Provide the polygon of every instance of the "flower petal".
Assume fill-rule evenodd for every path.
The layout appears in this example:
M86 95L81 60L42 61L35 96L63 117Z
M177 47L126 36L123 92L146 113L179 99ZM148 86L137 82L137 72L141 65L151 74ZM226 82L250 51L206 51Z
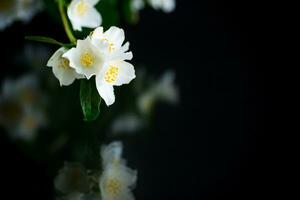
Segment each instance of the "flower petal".
M119 73L117 79L114 84L114 85L119 86L123 84L127 84L129 83L136 77L134 67L130 63L123 61L119 62L118 61Z
M96 76L96 86L98 91L100 95L103 99L105 102L107 106L109 106L113 104L115 100L114 89L112 85L106 83L99 78L103 78L102 77Z

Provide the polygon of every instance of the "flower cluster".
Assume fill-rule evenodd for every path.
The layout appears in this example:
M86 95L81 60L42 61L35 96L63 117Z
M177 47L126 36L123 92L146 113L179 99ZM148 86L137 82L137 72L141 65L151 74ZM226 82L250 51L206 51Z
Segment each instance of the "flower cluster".
M24 22L27 22L32 19L33 16L42 8L43 2L42 0L1 0L0 3L0 30L1 30L13 23L13 21L20 20Z
M56 190L57 190L63 194L63 199L68 199L72 200L76 199L80 200L87 199L118 200L134 200L134 197L131 191L135 186L137 179L137 171L131 169L126 166L126 162L121 158L122 154L123 146L121 142L114 142L106 146L103 146L101 150L102 164L102 173L96 172L92 173L91 170L86 170L84 167L77 163L65 163L65 166L60 170L58 175L54 180ZM101 198L98 192L100 190ZM100 176L96 174L100 174Z
M113 26L104 32L103 27L96 28L88 37L83 40L78 40L76 47L69 49L63 47L57 50L47 63L47 66L52 67L54 75L56 76L60 83L60 85L69 85L73 83L75 79L79 79L84 78L89 79L93 76L95 76L97 90L108 106L114 103L115 99L113 86L119 86L123 84L127 84L135 78L135 71L133 66L125 60L132 60L132 53L128 52L129 48L129 44L128 42L123 45L125 39L125 35L123 29Z

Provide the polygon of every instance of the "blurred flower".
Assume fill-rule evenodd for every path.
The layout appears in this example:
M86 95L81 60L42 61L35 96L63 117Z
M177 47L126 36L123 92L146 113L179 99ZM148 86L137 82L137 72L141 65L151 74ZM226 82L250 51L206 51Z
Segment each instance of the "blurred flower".
M133 113L126 113L116 118L112 123L112 133L115 135L123 133L133 133L137 131L143 127L144 126L144 122L140 117Z
M14 81L6 79L3 83L2 88L2 93L0 96L0 124L4 126L13 138L19 138L25 140L31 140L35 138L38 129L46 124L46 118L44 110L45 105L45 101L44 96L39 89L37 85L37 79L34 75L30 74L23 77L18 80Z
M70 20L72 24L74 30L82 31L82 27L94 28L100 26L102 22L102 18L100 14L96 9L94 6L100 1L98 0L72 0L72 1L68 7L67 13Z
M144 0L132 0L130 5L132 10L132 11L137 12L141 10L145 7L145 3Z
M32 19L35 14L39 11L40 11L43 5L43 1L41 0L1 0L0 3L0 30L2 30L6 27L11 24L16 20L20 20L24 22L27 22Z
M68 59L62 57L62 55L68 50L63 47L59 49L58 49L49 60L47 64L47 66L52 67L53 75L54 73L55 77L59 80L61 86L67 86L73 83L75 79L83 78L83 76L76 73L75 69L70 67Z
M149 4L156 10L160 10L159 9L163 10L163 11L168 13L174 11L176 5L176 1L174 0L148 0Z
M125 162L121 162L122 146L120 142L115 142L103 148L102 149L101 155L104 156L103 159L104 161L103 172L100 178L99 187L100 185L101 195L103 200L134 200L134 197L131 191L135 186L137 179L137 171L129 168L125 165ZM111 155L111 158L107 157Z
M122 152L123 146L121 142L113 142L108 145L106 145L102 146L101 151L101 155L103 168L104 168L112 163L118 163L123 162L121 159Z
M99 52L97 48L92 44L89 37L88 37L84 40L79 40L78 39L76 48L73 48L63 54L63 57L69 60L69 63L70 67L74 68L78 74L84 75L87 79L89 79L94 75L95 75L100 71L103 66L104 60L104 55Z
M17 13L17 0L1 0L0 3L0 30L2 30L9 25L16 19Z
M58 175L57 176L54 181L55 189L65 194L77 194L76 196L82 196L78 194L80 193L88 192L89 188L89 180L87 172L85 168L81 165L77 163L65 163L64 167L60 170Z
M175 77L175 73L171 71L167 71L161 78L161 79L154 83L152 87L138 98L138 107L141 113L146 114L150 113L156 101L161 101L168 102L174 104L176 104L179 100L179 96L177 87L174 84Z
M43 5L43 0L17 0L18 2L18 11L17 15L18 19L23 20L21 21L27 22L32 19L35 14L42 9Z

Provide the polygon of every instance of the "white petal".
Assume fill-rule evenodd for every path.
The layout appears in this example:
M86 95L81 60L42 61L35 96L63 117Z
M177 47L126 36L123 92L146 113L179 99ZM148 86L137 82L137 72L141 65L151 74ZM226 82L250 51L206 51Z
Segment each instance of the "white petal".
M113 26L109 28L105 33L105 34L110 42L114 44L117 49L120 48L125 39L125 34L123 29Z
M123 84L127 84L131 82L131 80L132 80L136 77L134 67L130 63L123 61L118 63L117 65L119 69L119 73L116 82L113 84L119 86Z
M93 6L97 4L100 0L85 0L88 4L93 5Z
M103 99L105 102L107 106L109 106L113 104L115 100L115 98L113 86L106 83L99 78L103 78L102 77L96 76L96 86L98 91L100 95Z
M75 69L78 74L82 74L86 76L87 79L89 79L100 71L103 65L103 57L97 48L93 45L92 44L89 38L88 38L84 40L79 40L78 39L76 48L71 49L63 55L63 57L68 58L70 62L70 66ZM80 61L81 57L84 53L89 53L92 57L93 62L92 60L91 66L87 67L83 66Z
M118 163L121 159L122 152L123 146L121 142L113 142L108 145L101 148L101 154L103 165L104 167L115 162L116 160Z

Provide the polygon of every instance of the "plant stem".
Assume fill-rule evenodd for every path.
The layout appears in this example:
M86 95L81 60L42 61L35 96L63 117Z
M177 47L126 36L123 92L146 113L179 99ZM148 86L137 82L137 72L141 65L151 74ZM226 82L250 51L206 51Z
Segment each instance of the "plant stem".
M66 15L64 8L64 0L57 0L58 4L59 10L61 17L64 27L66 33L71 43L76 44L76 39L73 34L67 18Z

